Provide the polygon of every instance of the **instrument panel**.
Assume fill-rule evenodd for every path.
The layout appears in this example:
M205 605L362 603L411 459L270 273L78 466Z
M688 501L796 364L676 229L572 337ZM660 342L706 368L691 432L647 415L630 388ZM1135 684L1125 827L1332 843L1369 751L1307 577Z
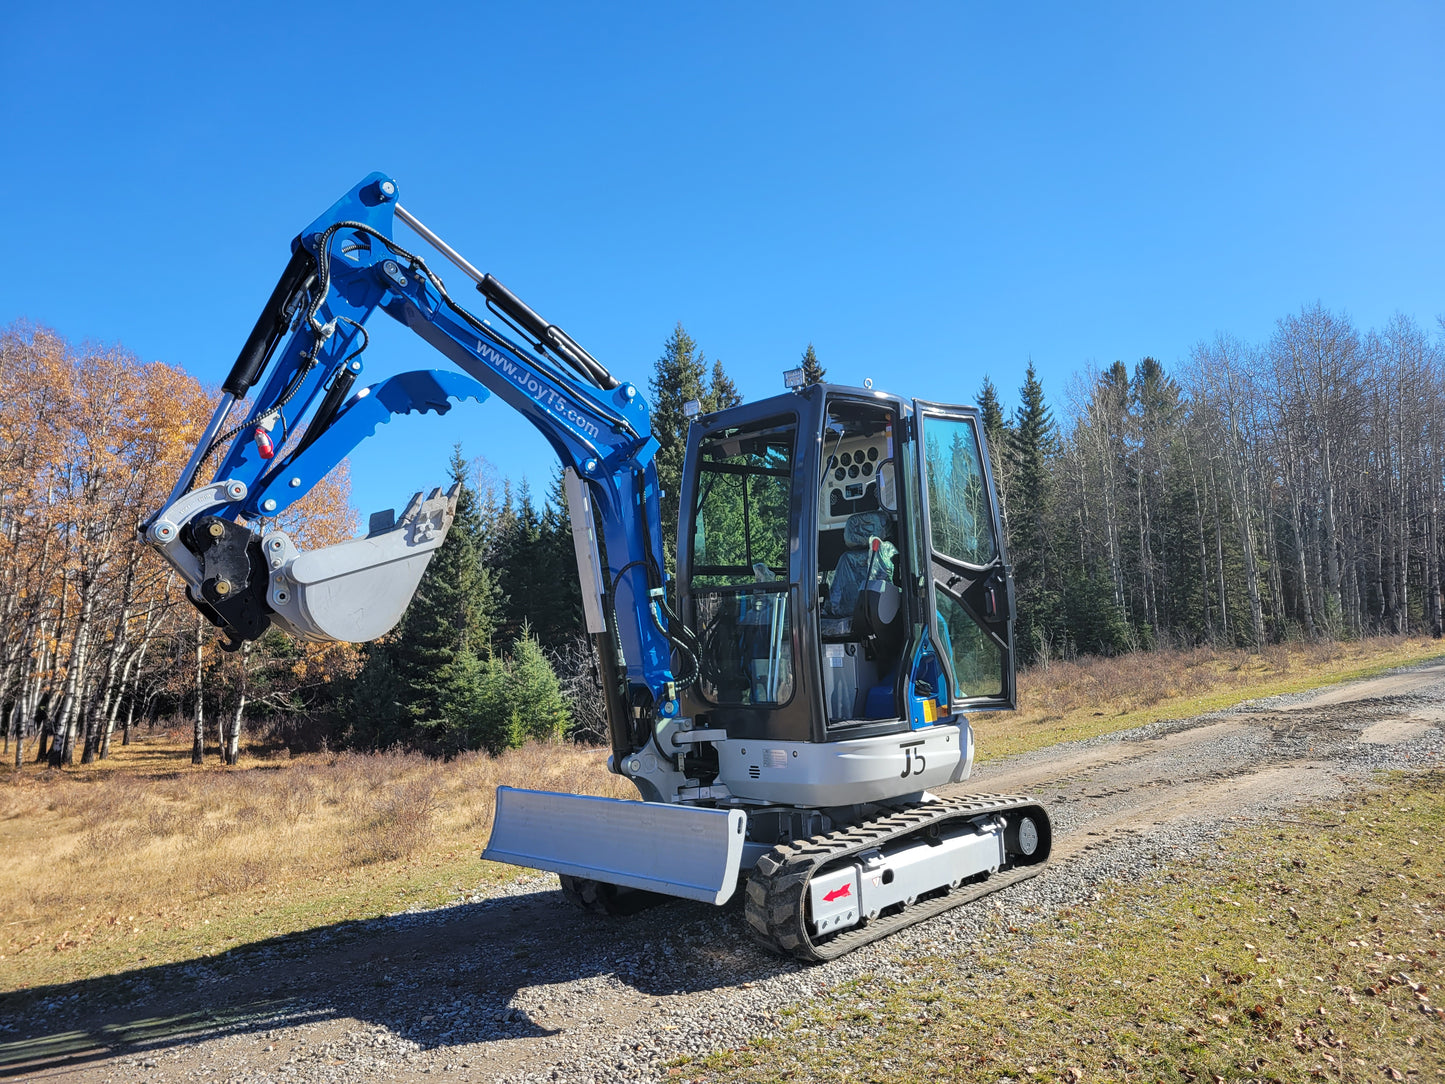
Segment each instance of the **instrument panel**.
M839 441L824 440L824 449L828 454L820 483L819 521L822 527L842 526L854 512L869 511L879 508L878 488L880 468L887 462L891 473L892 433L884 431L870 436L846 437ZM891 477L885 479L885 488L891 489Z

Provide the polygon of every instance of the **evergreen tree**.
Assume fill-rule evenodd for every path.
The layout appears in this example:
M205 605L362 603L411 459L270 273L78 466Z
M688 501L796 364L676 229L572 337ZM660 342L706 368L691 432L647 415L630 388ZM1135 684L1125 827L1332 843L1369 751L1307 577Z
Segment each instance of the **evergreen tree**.
M976 404L980 410L984 436L988 447L991 470L999 497L1001 518L1005 521L1005 530L1007 530L1007 489L1005 472L1001 469L1006 439L1006 421L996 387L986 375L976 398Z
M481 559L479 540L483 532L476 496L466 481L466 464L457 447L451 462L451 479L461 484L455 518L444 544L436 551L404 616L390 639L368 647L366 661L351 690L352 732L354 743L377 748L399 743L426 747L444 753L466 747L465 737L480 703L481 682L488 663L496 616L497 592Z
M344 744L365 749L384 749L411 743L409 720L404 718L402 707L407 695L393 667L393 640L387 639L364 644L361 648L362 664L341 703L342 722L338 729Z
M488 530L477 494L468 481L469 467L457 443L449 464L451 481L460 486L454 520L446 540L433 557L421 582L418 598L424 593L438 601L441 627L451 626L458 649L465 648L480 656L488 655L500 615L499 591L486 561ZM412 620L425 620L422 615L412 616L417 604L415 599L403 622L403 628Z
M679 322L665 343L649 383L652 400L652 431L660 446L655 461L662 497L660 502L666 564L671 568L675 561L679 499L689 420L683 413L683 404L696 399L707 413L741 404L743 398L732 379L728 377L720 361L714 360L709 380L703 381L708 368L701 350Z
M539 543L536 558L542 572L539 597L529 616L537 640L543 647L554 648L585 632L575 547L567 505L563 471L559 464L555 471L541 518Z
M525 626L522 636L514 642L508 668L509 687L508 693L512 708L511 717L514 727L525 740L558 740L565 734L570 718L557 678L540 645Z
M701 350L679 322L665 343L649 385L652 398L652 430L660 445L655 460L661 492L661 514L667 564L671 566L674 562L679 496L689 420L683 414L683 405L690 400L704 401L703 375L705 362ZM732 383L720 388L715 375L714 389L723 393Z
M477 709L472 718L469 736L471 747L484 750L494 756L524 743L525 736L522 724L523 714L511 696L511 682L505 658L498 655L482 674L477 693Z
M1014 566L1018 606L1017 634L1020 658L1029 663L1050 652L1057 630L1054 620L1058 610L1058 594L1052 578L1050 529L1052 525L1053 463L1057 456L1057 433L1051 409L1047 405L1032 361L1027 368L1008 443L1011 482L1009 500L1009 551Z
M547 572L539 558L542 542L542 518L534 505L529 482L524 478L519 488L515 505L510 505L499 526L495 555L503 592L506 598L501 625L502 642L509 642L519 636L524 625L534 613L545 606L545 598L551 589L546 580Z
M484 563L492 570L492 576L495 586L497 651L506 643L506 626L513 607L509 574L509 560L517 519L513 504L511 479L507 478L502 481L500 489L489 494L488 504L485 510L486 544L483 556Z
M1143 618L1143 642L1150 646L1163 629L1172 624L1173 614L1169 604L1168 515L1169 489L1183 478L1172 470L1173 448L1184 414L1180 401L1181 390L1156 359L1147 356L1137 363L1129 387L1131 410L1130 439L1134 470L1139 570L1137 585L1144 605L1136 610Z
M743 398L732 379L725 373L721 361L714 359L710 384L702 405L705 412L714 412L738 405L742 402Z
M1114 655L1126 652L1134 644L1133 631L1115 600L1107 573L1069 575L1062 594L1063 611L1070 643L1076 651L1093 654Z
M991 446L1001 447L1005 428L1005 418L996 387L989 377L985 376L981 387L976 398L976 403L981 413L985 436Z
M521 636L513 642L509 656L497 659L479 673L476 685L476 700L468 731L469 747L483 749L495 755L531 740L554 741L563 737L570 722L570 713L561 692L560 684L540 645L524 623Z
M809 342L803 355L801 363L804 373L804 385L809 386L823 382L826 376L826 370L818 361L813 344Z
M512 484L509 478L504 480L494 513L491 518L489 536L489 554L494 564L500 567L504 563L500 557L501 548L508 543L510 536L516 525L516 518L513 506Z

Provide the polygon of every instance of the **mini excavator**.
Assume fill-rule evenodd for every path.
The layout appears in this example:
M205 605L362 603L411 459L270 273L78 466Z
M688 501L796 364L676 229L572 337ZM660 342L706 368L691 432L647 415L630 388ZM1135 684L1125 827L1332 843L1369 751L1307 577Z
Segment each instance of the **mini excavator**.
M768 949L808 961L825 960L1038 873L1051 850L1049 815L1029 797L931 793L969 778L975 749L968 713L1015 707L1014 593L985 439L977 410L852 387L803 383L797 370L780 396L691 417L681 491L675 578L666 575L655 440L645 396L450 246L400 204L395 180L372 173L293 239L290 259L227 378L217 407L165 505L141 525L141 535L186 581L189 598L235 648L275 626L307 641L370 641L396 625L453 520L458 490L417 493L402 511L373 514L365 536L306 552L272 522L391 417L497 398L529 419L561 458L584 607L607 708L611 769L635 783L640 802L500 787L486 859L559 873L566 896L587 909L622 912L661 895L725 904L741 889L747 925ZM453 364L362 384L366 321L378 311L411 329ZM418 249L424 245L475 283L486 318L462 307Z

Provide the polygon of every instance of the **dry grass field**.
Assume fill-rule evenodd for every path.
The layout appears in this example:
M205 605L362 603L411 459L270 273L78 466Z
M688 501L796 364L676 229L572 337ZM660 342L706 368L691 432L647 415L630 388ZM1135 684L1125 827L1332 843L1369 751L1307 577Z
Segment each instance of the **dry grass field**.
M490 831L495 787L502 784L621 796L627 795L631 784L606 772L603 752L566 745L532 745L495 759L476 753L443 763L412 755L353 753L264 760L245 758L237 768L189 766L189 739L161 734L117 750L107 763L63 772L8 770L0 781L0 991L221 952L238 944L338 921L362 918L458 899L487 881L516 871L479 860L478 854Z
M189 738L145 734L104 763L56 772L32 767L0 774L0 992L215 954L271 936L465 898L482 883L516 876L516 870L481 862L478 854L490 831L494 788L501 784L632 798L630 784L605 772L605 750L536 744L495 759L475 754L442 763L411 755L324 754L264 759L246 755L236 768L189 766ZM1268 695L1355 677L1441 653L1434 641L1401 639L1272 648L1260 654L1202 649L1053 664L1023 676L1020 713L976 717L981 757L995 757L1166 718L1197 714L1250 696Z

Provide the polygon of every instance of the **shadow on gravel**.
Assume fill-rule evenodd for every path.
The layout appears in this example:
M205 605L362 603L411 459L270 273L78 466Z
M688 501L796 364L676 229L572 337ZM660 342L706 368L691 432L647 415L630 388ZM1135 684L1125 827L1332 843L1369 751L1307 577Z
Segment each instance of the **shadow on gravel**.
M424 1049L556 1034L512 1002L526 988L529 1000L554 1002L540 1016L549 1022L583 1019L608 1000L656 998L756 980L801 966L769 955L751 945L738 899L724 908L673 900L624 919L580 914L554 889L418 913L342 923L258 942L201 960L135 969L110 977L0 993L0 1077L47 1073L122 1055L144 1062L170 1049L222 1035L256 1033L260 1051L264 1033L320 1021L355 1019L350 1040L360 1048Z

